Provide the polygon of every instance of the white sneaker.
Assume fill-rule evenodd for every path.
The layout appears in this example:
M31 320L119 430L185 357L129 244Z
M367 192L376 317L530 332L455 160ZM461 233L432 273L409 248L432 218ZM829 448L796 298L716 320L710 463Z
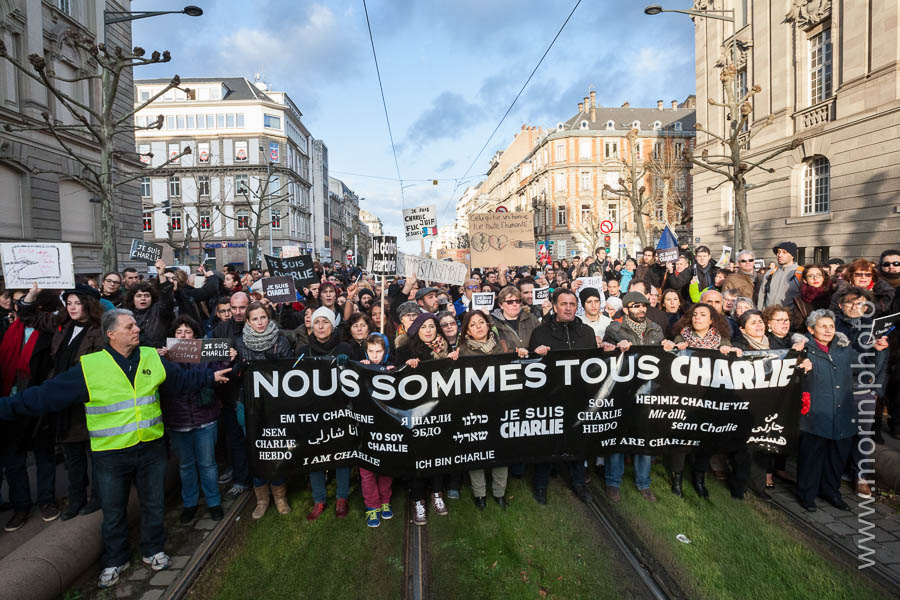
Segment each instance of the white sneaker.
M170 564L170 557L164 552L160 552L150 557L143 557L143 562L150 565L152 570L156 571L160 571L168 568Z
M419 526L423 526L427 523L425 503L422 501L416 501L415 504L415 508L414 523Z
M440 515L444 515L448 514L448 510L440 493L434 493L432 496L432 504L436 512Z
M98 587L102 589L111 587L117 584L119 580L119 574L131 566L129 562L127 562L117 567L112 567L104 568L98 580Z

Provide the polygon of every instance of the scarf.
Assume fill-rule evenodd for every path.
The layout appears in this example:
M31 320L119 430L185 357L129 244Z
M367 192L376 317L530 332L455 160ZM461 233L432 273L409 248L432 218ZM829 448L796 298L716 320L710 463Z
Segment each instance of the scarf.
M823 284L822 286L816 287L811 286L806 283L801 283L801 296L804 301L810 304L812 304L818 299L827 294L830 290Z
M336 347L339 341L338 336L333 332L331 336L327 340L323 342L319 340L314 335L310 335L308 343L310 348L310 352L311 356L330 356Z
M764 336L761 341L757 341L743 333L742 334L744 338L752 350L769 350L770 348L768 337Z
M483 341L478 341L471 338L466 338L466 345L473 350L486 354L491 354L493 350L497 347L497 335L495 331L490 330L487 339Z
M80 347L88 331L88 324L83 325L71 320L65 327L63 331L64 338L54 358L54 369L55 373L61 373L76 365L79 357ZM76 325L81 326L81 330L73 339L72 334Z
M0 395L8 396L17 381L30 379L30 360L39 336L39 331L35 329L23 347L25 332L25 325L21 319L16 319L9 328L0 343L0 368L2 368L2 388L0 388Z
M718 349L721 344L721 336L712 326L702 338L697 335L691 327L686 327L681 330L680 335L688 344L692 348Z
M439 333L432 342L425 343L432 352L436 356L446 352L447 350L447 343L443 336L442 337Z
M273 320L269 321L267 327L263 332L259 333L252 329L249 322L245 322L242 334L244 342L249 349L256 352L263 352L271 348L275 343L280 332Z
M637 322L633 320L626 314L623 319L623 323L627 326L642 340L647 327L646 319L644 322Z
M895 288L900 287L900 274L890 274L883 271L879 271L880 277L893 287Z

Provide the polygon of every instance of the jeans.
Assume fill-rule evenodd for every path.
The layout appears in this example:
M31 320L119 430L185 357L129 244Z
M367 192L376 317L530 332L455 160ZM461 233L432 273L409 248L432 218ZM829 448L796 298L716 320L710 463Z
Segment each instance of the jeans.
M26 465L27 454L23 451L16 451L0 457L2 461L9 489L10 501L13 505L15 511L20 512L25 512L29 511L32 505L29 480Z
M238 422L234 404L225 402L223 405L220 417L231 464L233 471L233 484L249 487L250 480L246 440L243 430Z
M324 471L315 471L310 473L310 479L313 498L315 503L324 503L327 497L326 490L326 477ZM336 485L336 497L339 499L347 499L349 496L349 491L350 467L341 467L335 469Z
M606 458L605 465L605 485L608 487L620 487L623 477L625 464L625 455L621 453L615 453ZM646 455L634 454L633 459L635 478L635 483L638 490L649 489L651 484L650 473L652 458L650 455Z
M81 442L61 443L68 479L68 498L69 506L77 506L85 504L88 499L87 495L88 479L88 466L91 461L90 447L89 442ZM99 502L99 491L97 478L94 474L91 478L91 497Z
M160 439L149 442L144 442L122 450L93 452L94 475L98 483L103 514L102 531L104 547L101 561L104 568L119 566L129 561L128 526L126 514L132 480L136 485L141 509L141 538L140 545L142 556L149 557L163 551L165 541L164 512L164 483L167 461L165 441Z
M584 460L581 459L573 461L568 461L568 466L572 487L577 489L585 486L585 470ZM536 489L541 489L546 490L549 484L549 480L552 463L544 463L534 465L533 486Z
M379 508L383 504L390 504L392 493L392 477L378 474L360 467L360 473L362 493L366 507Z
M184 507L196 507L199 502L198 478L208 507L221 506L221 498L218 486L218 474L215 456L215 444L217 436L217 422L187 432L169 431L168 434L179 460L179 469Z

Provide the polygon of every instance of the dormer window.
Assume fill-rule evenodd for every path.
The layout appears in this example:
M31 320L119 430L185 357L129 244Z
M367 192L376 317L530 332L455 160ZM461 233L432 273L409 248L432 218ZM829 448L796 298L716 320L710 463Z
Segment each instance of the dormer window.
M613 130L615 129L615 125L614 121L610 120L606 122L606 129L609 130Z
M682 131L682 124L680 121L676 121L674 124L674 130L677 131Z
M661 129L661 122L659 121L655 121L653 124L653 128L654 130L658 130Z
M564 124L560 122L557 126L557 131L563 131L564 129Z
M641 122L636 120L632 122L632 128L640 130L641 126Z
M580 128L583 130L587 130L588 128L588 121L584 120L583 120L580 125Z

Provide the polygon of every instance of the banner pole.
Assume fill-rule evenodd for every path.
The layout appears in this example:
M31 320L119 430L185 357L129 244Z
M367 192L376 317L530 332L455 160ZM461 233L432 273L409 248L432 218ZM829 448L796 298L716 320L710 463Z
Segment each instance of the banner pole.
M385 329L384 325L386 321L384 314L385 306L385 297L386 293L385 284L385 274L386 273L382 272L381 277L381 288L382 286L380 303L381 307L381 317L380 330L383 335L385 333L384 329Z

